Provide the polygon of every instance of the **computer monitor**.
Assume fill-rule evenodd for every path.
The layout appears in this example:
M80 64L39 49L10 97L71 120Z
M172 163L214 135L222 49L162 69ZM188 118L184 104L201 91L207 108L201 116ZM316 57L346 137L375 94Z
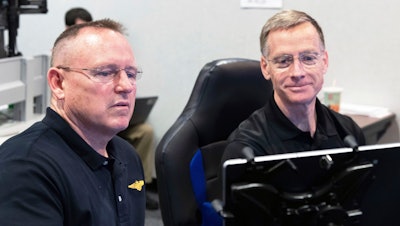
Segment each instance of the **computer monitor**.
M233 159L225 162L223 168L223 210L225 218L225 226L248 225L356 225L364 226L389 225L400 225L400 217L398 209L400 202L400 143L362 146L357 149L345 148L282 154L257 157L249 160L243 159Z
M146 97L136 97L135 104L135 106L133 114L129 124L132 126L137 126L135 125L141 124L145 122L149 116L158 98L158 96L150 96Z

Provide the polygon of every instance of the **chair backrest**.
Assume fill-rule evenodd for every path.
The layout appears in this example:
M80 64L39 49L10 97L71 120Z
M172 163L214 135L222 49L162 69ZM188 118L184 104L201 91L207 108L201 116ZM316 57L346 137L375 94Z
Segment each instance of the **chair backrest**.
M259 61L246 59L234 58L215 60L205 65L200 72L188 101L182 113L163 137L157 147L155 159L158 189L162 218L165 225L201 225L201 219L192 188L189 166L195 152L200 148L214 144L220 148L211 148L213 152L208 152L207 157L211 160L206 163L207 187L210 199L219 198L220 191L212 191L220 168L219 164L224 147L223 143L234 129L255 110L263 106L272 93L272 86L270 81L265 80L261 72Z

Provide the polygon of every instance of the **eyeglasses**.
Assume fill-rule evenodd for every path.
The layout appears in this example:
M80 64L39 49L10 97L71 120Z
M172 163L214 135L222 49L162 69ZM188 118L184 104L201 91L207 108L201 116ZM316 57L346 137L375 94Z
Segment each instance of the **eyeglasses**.
M123 70L127 75L128 78L132 84L136 84L136 80L140 79L142 72L142 70L138 68L133 67L119 68L117 66L113 65L106 65L108 66L103 66L95 68L75 68L64 66L58 66L55 68L61 69L67 71L73 71L84 74L85 75L90 79L96 82L103 83L108 83L114 80L115 78L119 73L119 72Z
M314 52L305 52L299 54L298 59L304 66L309 68L313 67L319 62L319 58L321 54ZM272 65L276 68L281 69L285 69L289 67L294 61L294 59L293 55L285 54L284 55L278 56L268 61L272 62Z

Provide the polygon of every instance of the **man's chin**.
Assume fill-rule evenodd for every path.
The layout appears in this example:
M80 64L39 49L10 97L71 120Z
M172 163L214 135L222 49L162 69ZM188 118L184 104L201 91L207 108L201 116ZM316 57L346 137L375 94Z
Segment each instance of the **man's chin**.
M130 121L130 118L129 120L124 117L125 118L120 118L120 119L114 122L114 126L113 127L117 130L121 131L126 129L129 125Z
M316 96L308 95L292 95L289 99L292 104L307 105L315 102Z

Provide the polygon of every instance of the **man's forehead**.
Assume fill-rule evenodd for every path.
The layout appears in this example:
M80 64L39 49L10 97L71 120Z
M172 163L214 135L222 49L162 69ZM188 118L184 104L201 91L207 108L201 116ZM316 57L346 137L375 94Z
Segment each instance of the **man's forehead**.
M115 53L122 54L121 57L127 55L126 52L129 51L129 55L133 55L132 50L129 43L123 34L117 32L110 29L102 28L86 27L82 28L76 36L65 39L60 42L58 48L58 57L65 58L65 60L75 61L75 59L80 61L84 61L86 57L87 59L89 56L92 62L95 58L95 61L107 61L108 63L107 56L114 60L115 56ZM98 57L93 58L92 55L97 55ZM104 54L105 51L108 54Z
M320 49L322 44L320 40L319 36L315 28L310 24L301 24L296 26L289 29L280 29L272 32L268 38L267 43L268 44L270 53L278 53L282 52L284 53L288 51L302 52L307 51L315 51Z

